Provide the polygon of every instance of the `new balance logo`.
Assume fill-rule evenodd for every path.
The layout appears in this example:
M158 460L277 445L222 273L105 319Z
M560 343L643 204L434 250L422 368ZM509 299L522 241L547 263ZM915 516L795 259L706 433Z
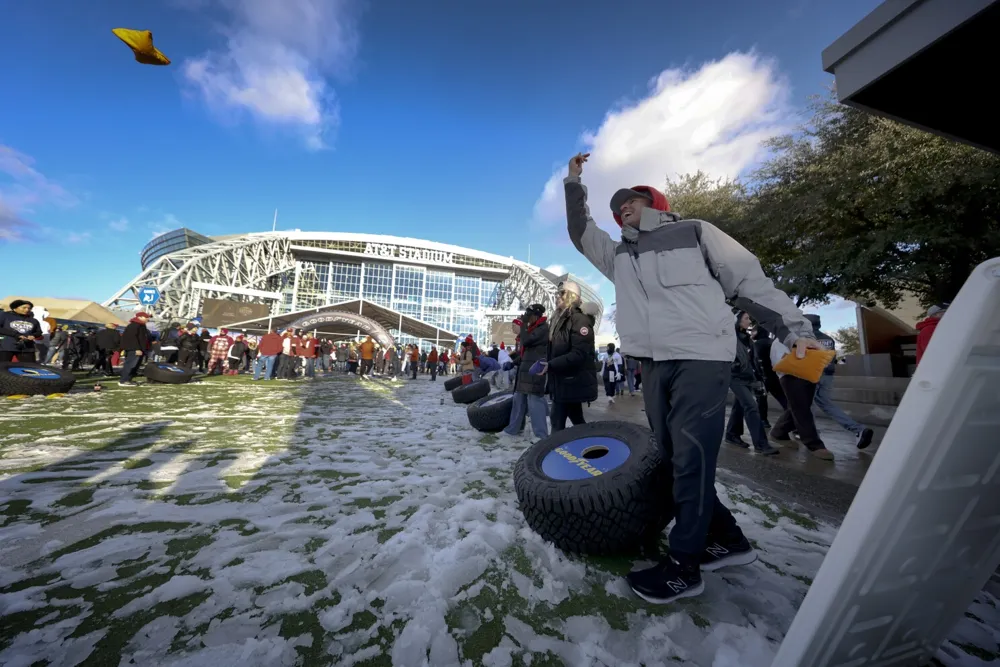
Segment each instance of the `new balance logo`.
M710 555L716 558L721 558L729 554L729 551L724 547L718 544L714 544L706 548L706 552Z
M682 579L678 579L673 581L667 581L666 583L669 588L675 593L679 593L684 591L689 586Z

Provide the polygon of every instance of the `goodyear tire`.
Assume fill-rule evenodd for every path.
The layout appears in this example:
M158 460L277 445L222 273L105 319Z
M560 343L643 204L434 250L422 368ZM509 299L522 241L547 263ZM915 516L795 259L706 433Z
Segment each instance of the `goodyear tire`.
M0 395L44 395L60 393L67 393L77 380L71 372L31 362L0 362Z
M467 385L460 387L451 392L455 403L460 404L470 404L486 396L490 393L491 387L489 381L484 378Z
M451 391L461 386L462 384L462 376L461 375L450 378L443 383L445 391Z
M194 372L174 364L162 362L147 362L144 368L143 374L149 380L153 382L168 384L185 384L190 382L194 376Z
M633 553L656 539L672 518L672 476L649 429L627 422L594 422L556 432L527 449L514 466L514 484L520 507L528 525L542 537L566 552L595 555L612 555Z
M513 392L503 392L489 395L476 401L468 406L467 415L471 426L480 431L493 433L503 430L509 424L513 401Z

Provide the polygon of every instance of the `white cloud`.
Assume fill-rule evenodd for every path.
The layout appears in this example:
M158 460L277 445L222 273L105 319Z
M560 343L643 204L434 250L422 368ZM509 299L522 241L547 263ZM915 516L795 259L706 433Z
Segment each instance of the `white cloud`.
M544 266L544 270L549 272L557 276L560 276L568 272L565 266L561 264L552 264L545 267Z
M662 187L666 177L701 170L714 177L736 177L760 158L762 141L788 130L790 124L785 109L788 85L776 71L774 63L752 54L732 53L719 60L703 64L697 71L674 69L664 71L650 82L648 95L642 99L625 103L608 112L599 128L580 137L584 151L593 153L584 168L584 182L588 185L592 215L608 229L616 229L608 204L616 189L641 184ZM547 182L533 212L536 222L547 224L565 221L565 210L562 181L567 171L563 166ZM566 161L576 151L567 151Z
M123 217L119 217L118 219L108 222L108 226L112 231L121 232L126 231L129 227L129 222L127 218Z
M152 232L151 238L155 238L167 232L184 227L183 223L173 214L169 213L163 213L159 219L147 222L146 225Z
M338 103L326 77L348 74L358 48L357 10L356 0L220 0L231 21L223 31L226 37L226 47L184 62L183 72L187 81L215 113L239 115L247 112L260 122L291 128L300 134L309 149L326 147L330 133L339 125Z

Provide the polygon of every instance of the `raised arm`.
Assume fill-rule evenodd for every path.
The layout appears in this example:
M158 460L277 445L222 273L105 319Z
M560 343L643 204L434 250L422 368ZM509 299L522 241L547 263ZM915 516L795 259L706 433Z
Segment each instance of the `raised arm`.
M564 180L568 230L570 238L576 248L609 280L614 282L614 259L618 243L612 240L609 234L599 228L590 214L587 202L587 189L581 182L582 166L590 154L579 154L570 160L569 174Z

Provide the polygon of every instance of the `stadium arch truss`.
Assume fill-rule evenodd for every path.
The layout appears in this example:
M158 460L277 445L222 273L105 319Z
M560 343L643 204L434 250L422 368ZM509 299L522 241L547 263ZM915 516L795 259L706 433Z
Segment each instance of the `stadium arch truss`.
M151 309L157 318L181 321L198 316L203 298L213 298L260 302L264 292L274 293L284 286L288 275L295 275L296 290L300 279L313 269L309 262L299 261L304 239L329 236L338 239L365 239L356 243L379 244L380 239L396 242L409 241L409 246L399 245L401 257L404 249L410 257L438 244L410 239L357 234L317 234L273 232L225 237L206 244L180 250L158 258L147 268L102 304L107 308L130 311L140 307L138 292L142 287L155 286L160 290L160 300ZM536 267L518 260L489 255L495 261L501 261L508 273L501 279L492 303L479 312L484 321L509 320L518 315L529 304L540 303L550 312L555 309L557 286ZM277 316L282 306L281 300L270 297L271 312ZM379 256L368 256L367 252L357 258L361 261L380 260ZM209 289L210 284L224 289Z

